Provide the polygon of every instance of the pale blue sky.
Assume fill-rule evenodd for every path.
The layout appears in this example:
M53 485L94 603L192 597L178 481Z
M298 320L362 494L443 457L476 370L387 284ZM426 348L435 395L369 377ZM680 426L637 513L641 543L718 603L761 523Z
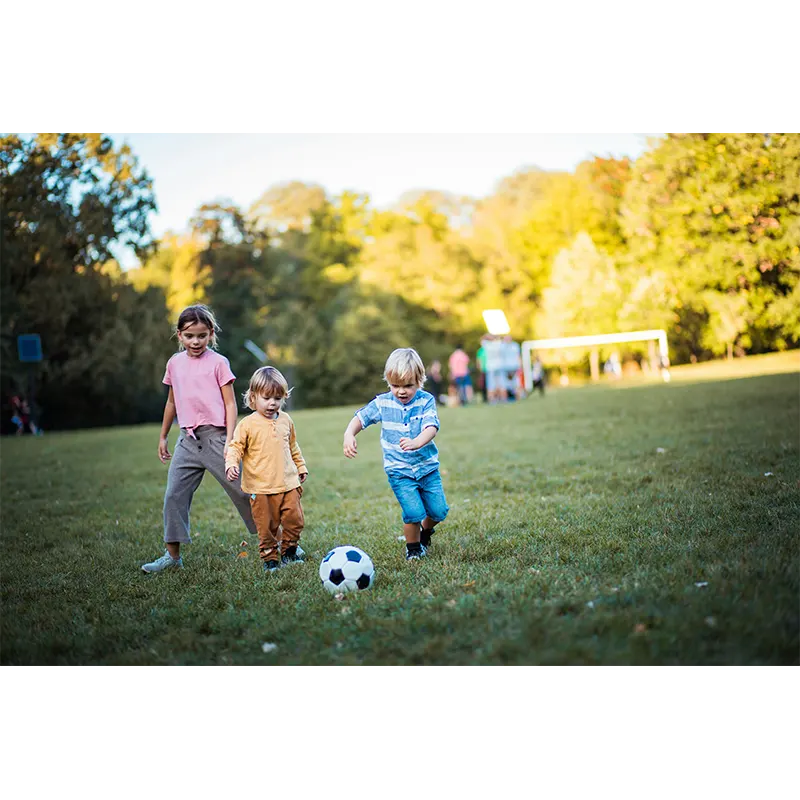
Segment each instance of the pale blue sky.
M638 156L646 148L647 134L184 134L110 133L115 142L127 141L153 179L159 211L150 221L156 237L168 230L183 231L198 205L226 197L245 210L268 188L277 183L294 180L319 183L332 195L347 189L368 193L376 207L390 206L403 192L414 189L437 189L477 197L489 195L499 180L524 166L537 166L544 169L571 169L591 155Z

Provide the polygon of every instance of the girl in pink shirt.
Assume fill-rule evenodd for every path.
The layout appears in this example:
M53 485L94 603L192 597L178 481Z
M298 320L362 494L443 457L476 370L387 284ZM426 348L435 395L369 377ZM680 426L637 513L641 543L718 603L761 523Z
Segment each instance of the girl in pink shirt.
M168 362L163 381L169 388L157 452L162 463L170 462L164 505L164 538L166 550L163 556L142 566L143 571L150 573L183 566L180 550L181 543L191 543L189 516L191 501L206 471L210 472L230 496L251 534L257 535L248 497L242 490L240 480L228 481L225 475L225 456L237 422L237 406L233 387L234 377L227 358L215 352L218 326L212 312L205 305L193 305L181 311L176 328L180 349ZM169 452L168 435L176 416L181 429L173 457Z

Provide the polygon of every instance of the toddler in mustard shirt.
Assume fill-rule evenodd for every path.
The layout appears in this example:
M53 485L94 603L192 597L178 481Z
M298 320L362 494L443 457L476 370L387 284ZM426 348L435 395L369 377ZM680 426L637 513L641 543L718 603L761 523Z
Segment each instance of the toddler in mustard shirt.
M301 504L302 486L309 474L296 439L294 423L288 414L281 410L283 402L290 392L286 379L275 367L259 368L251 378L249 388L244 397L244 405L255 412L239 422L229 444L225 463L227 480L234 481L239 475L239 462L242 462L241 486L250 496L250 503L259 539L259 550L264 572L272 572L284 565L303 561L303 551L298 545L304 525L304 516Z

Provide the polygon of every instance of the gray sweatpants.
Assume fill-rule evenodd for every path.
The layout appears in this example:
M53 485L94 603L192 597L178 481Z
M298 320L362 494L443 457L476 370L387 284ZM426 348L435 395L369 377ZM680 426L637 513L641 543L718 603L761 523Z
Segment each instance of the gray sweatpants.
M220 427L205 425L194 429L195 438L189 436L183 428L174 449L170 463L163 510L164 522L164 542L169 543L191 543L189 513L193 496L207 470L220 483L232 500L250 533L256 538L257 532L250 507L250 496L241 490L241 478L231 481L226 480L223 452L227 430Z

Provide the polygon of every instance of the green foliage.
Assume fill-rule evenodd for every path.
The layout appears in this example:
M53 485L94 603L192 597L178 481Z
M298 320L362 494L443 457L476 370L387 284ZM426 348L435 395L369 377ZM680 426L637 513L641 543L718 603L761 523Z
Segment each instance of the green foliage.
M446 217L422 199L411 210L410 217L386 211L375 224L380 230L364 248L360 260L359 276L363 283L388 291L409 303L432 312L431 324L438 338L450 339L468 330L475 314L466 304L477 294L479 283L479 265L461 240L449 230Z
M536 326L537 311L541 309L545 290L553 285L553 271L558 253L570 247L580 233L590 237L595 246L614 256L623 249L624 243L619 214L622 195L630 174L630 161L596 158L580 165L574 174L533 169L522 170L500 182L495 194L478 205L470 246L481 266L481 290L479 307L503 307L517 339L530 338L541 335ZM598 332L586 320L582 333ZM553 302L547 316L555 324ZM565 318L556 327L570 327L569 320Z
M0 138L2 301L2 392L36 389L36 399L44 427L74 427L137 421L152 418L161 397L159 360L169 346L163 295L158 289L139 293L113 264L112 245L129 245L143 258L154 248L146 220L155 203L150 180L127 147L115 148L109 139L97 134L43 134L29 141L13 135ZM16 337L24 332L41 334L45 360L28 376L16 359Z
M560 251L554 260L549 287L544 290L541 315L537 329L538 336L546 338L579 335L585 331L613 331L618 329L617 314L620 304L620 287L616 268L611 257L597 249L588 233L580 233L570 248Z
M276 185L267 190L253 205L247 214L249 222L255 229L275 232L289 229L307 230L311 223L314 213L323 208L327 201L326 193L320 185L308 184L298 181L291 182Z
M127 274L130 284L139 291L154 286L163 292L171 320L177 320L181 310L190 305L208 301L206 290L210 279L209 272L204 268L200 256L203 246L199 236L195 234L187 235L178 235L169 233L160 240L158 252L148 259L140 267L129 270Z
M151 182L130 151L97 134L42 135L27 143L13 136L3 138L3 241L2 344L4 392L28 379L15 362L16 333L38 331L46 335L43 380L48 407L58 381L77 424L88 424L90 412L80 393L96 371L102 421L122 421L153 407L152 360L171 353L170 329L182 308L197 301L211 303L223 328L220 344L244 387L257 362L242 345L252 338L292 380L294 406L336 404L343 395L360 398L379 388L384 360L393 347L414 345L426 360L445 359L458 342L474 354L483 330L482 310L503 308L516 339L666 328L674 362L790 348L800 344L800 134L680 134L656 140L637 161L597 156L580 164L572 173L525 168L501 180L490 197L470 198L430 189L407 191L392 209L375 209L368 196L349 191L332 198L317 184L292 181L270 187L246 212L228 200L200 205L183 232L165 234L156 253L145 223L155 204ZM108 340L138 349L121 351L136 376L136 391L125 398L104 396L116 385ZM141 257L141 267L123 273L113 259L113 244L132 246ZM134 312L149 320L146 330L125 316Z
M660 274L665 301L673 311L677 325L672 326L671 338L685 341L692 353L723 352L737 344L758 351L796 345L800 337L796 308L800 278L800 134L672 134L637 161L624 198L623 218L632 260L650 274ZM691 316L705 320L693 333L686 330L681 321Z

